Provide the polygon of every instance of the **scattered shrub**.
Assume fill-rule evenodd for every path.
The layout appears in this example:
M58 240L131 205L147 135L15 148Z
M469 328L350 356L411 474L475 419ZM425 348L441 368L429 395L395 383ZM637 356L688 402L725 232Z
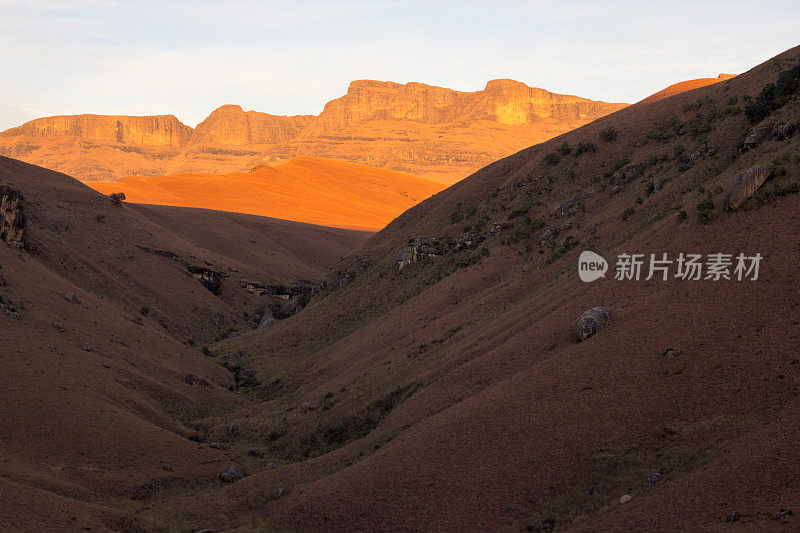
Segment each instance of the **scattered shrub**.
M575 237L571 236L567 236L562 244L560 248L556 249L546 261L546 264L551 264L562 257L564 257L569 250L579 245L580 243Z
M686 147L684 145L680 143L675 146L673 151L675 156L679 157L686 151Z
M560 154L565 156L569 155L573 151L572 150L569 144L565 141L560 146L557 150Z
M682 221L686 220L688 216L686 211L684 210L680 210L677 216L678 220Z
M753 123L759 122L768 116L768 115L788 102L791 98L800 93L800 62L797 65L781 73L780 74L776 83L770 83L766 85L752 103L745 106L745 113L748 119Z
M545 156L545 162L550 165L553 166L557 165L560 159L559 155L554 152L550 152L552 153L547 153Z
M652 141L658 141L662 142L681 134L685 124L676 114L670 118L655 125L655 128L645 134L645 143Z
M618 139L619 133L613 125L611 125L601 130L599 135L600 139L606 142L613 142Z
M631 206L625 209L620 216L621 220L625 221L628 218L635 213L635 208Z
M589 141L579 142L573 154L576 158L584 153L589 153L589 152L593 153L597 151L597 148L595 144Z
M713 215L714 203L710 198L708 198L698 203L697 207L698 219L704 223L710 221Z

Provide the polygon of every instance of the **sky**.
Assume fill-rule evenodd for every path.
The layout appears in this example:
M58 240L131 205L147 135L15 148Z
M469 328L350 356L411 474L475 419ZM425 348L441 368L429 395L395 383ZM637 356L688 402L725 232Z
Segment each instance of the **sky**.
M267 1L62 1L0 0L0 131L40 116L88 113L135 115L173 114L193 128L214 109L227 103L274 114L319 114L326 102L345 94L350 80L359 79L421 82L466 91L482 90L489 79L510 78L552 91L612 102L634 102L677 81L744 71L799 43L800 5L799 1L555 1L421 1L417 0Z

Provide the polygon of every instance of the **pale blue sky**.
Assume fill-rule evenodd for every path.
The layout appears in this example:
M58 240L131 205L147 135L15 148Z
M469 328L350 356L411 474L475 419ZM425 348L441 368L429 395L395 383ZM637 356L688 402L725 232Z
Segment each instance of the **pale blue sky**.
M469 91L482 89L488 79L509 77L548 90L615 102L634 102L676 81L743 71L799 43L800 5L798 1L545 2L475 1L314 1L230 2L70 1L32 1L0 0L0 130L46 115L88 113L117 114L172 114L193 127L215 108L226 103L275 114L318 114L326 101L343 95L350 80L366 78L401 82L416 81Z

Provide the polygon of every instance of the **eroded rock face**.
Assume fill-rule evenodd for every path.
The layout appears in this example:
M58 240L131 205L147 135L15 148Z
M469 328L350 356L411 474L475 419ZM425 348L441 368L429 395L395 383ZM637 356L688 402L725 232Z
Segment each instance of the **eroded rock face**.
M444 243L435 238L425 239L427 238L413 238L402 249L396 260L399 270L410 264L430 258L434 258L442 255L448 250Z
M287 141L296 137L307 126L312 122L315 117L311 115L297 116L279 116L253 111L244 111L239 105L225 105L215 110L201 123L195 129L191 138L191 143L222 144L226 145L241 146L253 144L272 144Z
M185 145L193 129L181 123L174 115L148 116L117 116L84 114L86 115L54 116L35 119L15 128L2 132L0 136L9 137L22 135L34 137L76 137L87 140L146 146L166 146L177 147Z
M238 105L222 105L193 130L170 115L144 117L88 115L45 117L0 133L0 153L69 174L84 180L119 180L128 175L163 175L183 172L224 173L245 171L270 162L301 156L333 158L425 176L452 176L453 181L505 156L616 111L627 104L606 103L534 88L513 80L490 80L483 91L465 92L419 83L398 83L369 80L353 81L345 95L328 103L320 115L279 116L253 111L245 111Z
M609 321L612 315L612 311L606 307L595 307L583 312L572 324L571 328L574 338L579 342L585 340L597 333L600 328Z
M24 241L26 218L24 211L23 204L24 198L19 190L11 186L0 183L0 240L13 246L22 246Z
M731 183L723 200L723 209L734 210L738 208L749 198L754 195L757 190L766 180L769 175L768 170L759 166L754 166L739 174Z
M597 117L618 110L620 105L594 101L578 97L553 93L510 79L490 80L483 91L463 92L416 82L403 84L370 80L358 80L351 83L346 95L327 104L313 127L314 130L338 130L362 120L407 120L429 124L437 124L451 122L457 119L474 121L489 120L508 125L530 124L543 119L553 119L563 121L579 120L590 116Z

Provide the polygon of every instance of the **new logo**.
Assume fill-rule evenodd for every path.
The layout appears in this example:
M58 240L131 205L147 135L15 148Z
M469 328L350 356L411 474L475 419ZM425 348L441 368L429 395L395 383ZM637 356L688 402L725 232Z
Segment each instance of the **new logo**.
M579 257L578 271L580 279L585 282L592 282L604 276L608 269L608 262L601 256L591 251L583 251Z

